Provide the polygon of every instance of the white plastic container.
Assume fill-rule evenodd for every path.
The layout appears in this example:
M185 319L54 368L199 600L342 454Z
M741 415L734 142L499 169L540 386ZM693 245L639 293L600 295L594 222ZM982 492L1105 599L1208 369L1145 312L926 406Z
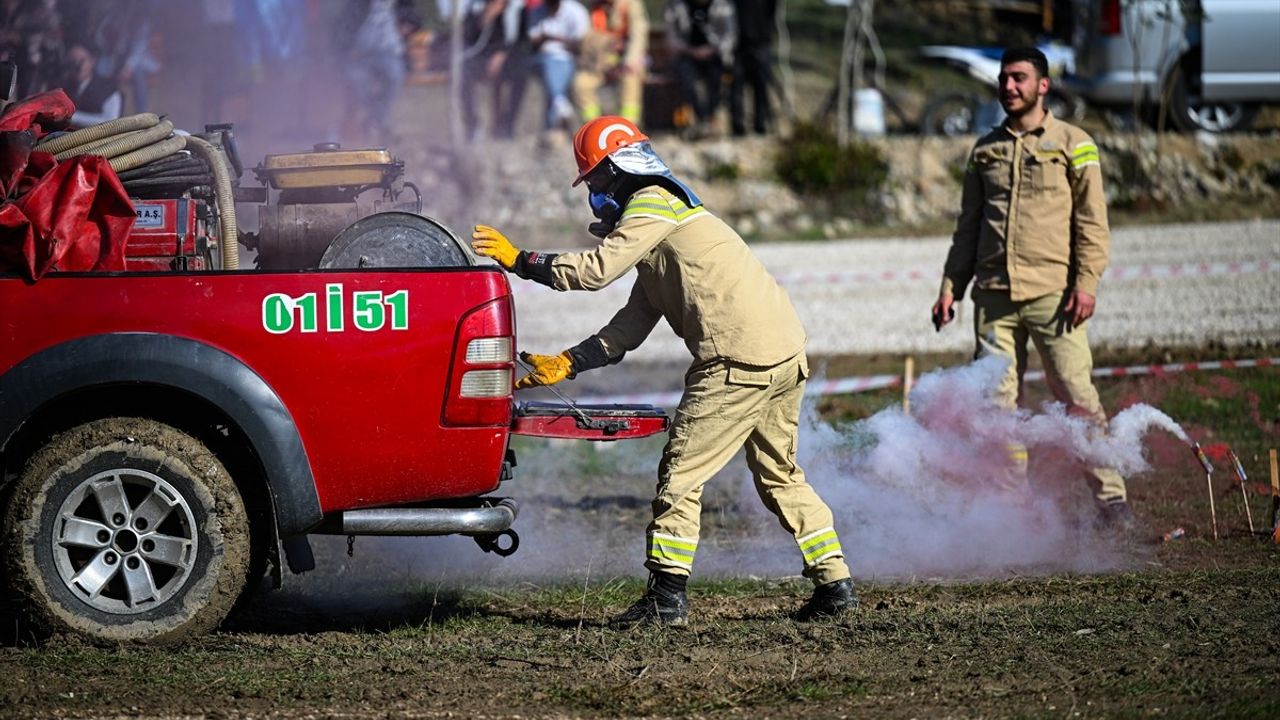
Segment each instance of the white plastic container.
M857 135L862 136L878 137L885 135L886 129L883 98L880 92L874 88L863 88L855 92L856 104L854 122L854 128Z

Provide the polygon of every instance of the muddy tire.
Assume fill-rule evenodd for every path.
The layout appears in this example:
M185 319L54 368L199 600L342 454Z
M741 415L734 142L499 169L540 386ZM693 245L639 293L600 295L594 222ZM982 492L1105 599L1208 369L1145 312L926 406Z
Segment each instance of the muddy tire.
M48 631L72 633L100 642L174 643L205 633L221 623L245 587L251 547L248 521L242 499L223 465L201 442L169 426L141 418L114 418L86 423L57 436L33 456L20 476L4 517L3 553L9 576L35 623Z

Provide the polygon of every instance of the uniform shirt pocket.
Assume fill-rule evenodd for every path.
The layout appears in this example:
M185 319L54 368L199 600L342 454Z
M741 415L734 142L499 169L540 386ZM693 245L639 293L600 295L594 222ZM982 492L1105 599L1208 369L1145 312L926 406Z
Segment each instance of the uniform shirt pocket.
M1060 153L1051 153L1041 152L1030 156L1028 164L1031 184L1034 192L1039 193L1059 191L1068 188L1066 158Z
M975 171L980 174L988 190L1009 190L1012 185L1012 166L1009 148L1003 147L986 147L975 151L973 157Z

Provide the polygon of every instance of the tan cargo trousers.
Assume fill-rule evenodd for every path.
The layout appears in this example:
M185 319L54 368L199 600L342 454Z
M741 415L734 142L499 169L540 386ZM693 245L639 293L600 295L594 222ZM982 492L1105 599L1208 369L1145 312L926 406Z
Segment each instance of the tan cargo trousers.
M808 367L803 353L772 367L748 366L721 360L690 370L661 461L652 520L647 533L647 569L685 575L691 571L700 532L701 493L706 482L730 461L739 448L743 448L761 501L777 516L783 528L795 538L804 563L803 575L821 584L851 577L833 525L833 513L808 483L796 460L799 419Z
M580 110L584 121L593 119L602 115L602 108L599 97L600 88L606 83L606 71L594 69L579 69L574 76L571 90L574 102ZM619 109L617 114L635 123L640 123L643 88L643 76L637 73L623 73L618 76L616 82L619 99Z
M1044 367L1046 378L1054 398L1066 405L1070 413L1088 418L1104 433L1107 428L1107 418L1091 379L1093 364L1087 338L1088 321L1072 330L1060 310L1065 299L1058 293L1027 301L1011 301L1008 291L975 289L971 295L975 305L975 331L977 338L977 357L996 355L1010 359L1010 364L995 393L996 403L1011 410L1017 407L1028 359L1027 340L1034 342ZM1086 473L1096 497L1100 502L1116 502L1127 499L1124 477L1111 468L1093 468ZM1010 463L1015 469L1013 484L1026 485L1027 450L1025 446L1010 444L1009 450Z

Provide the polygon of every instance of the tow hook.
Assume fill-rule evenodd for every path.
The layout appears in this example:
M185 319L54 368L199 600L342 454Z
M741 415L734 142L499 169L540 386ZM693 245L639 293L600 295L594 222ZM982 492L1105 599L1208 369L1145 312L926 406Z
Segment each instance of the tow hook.
M473 539L484 552L496 554L501 557L508 557L516 552L520 543L518 534L513 530L509 529L498 533L474 535ZM504 546L502 541L504 537L508 539L508 543Z

